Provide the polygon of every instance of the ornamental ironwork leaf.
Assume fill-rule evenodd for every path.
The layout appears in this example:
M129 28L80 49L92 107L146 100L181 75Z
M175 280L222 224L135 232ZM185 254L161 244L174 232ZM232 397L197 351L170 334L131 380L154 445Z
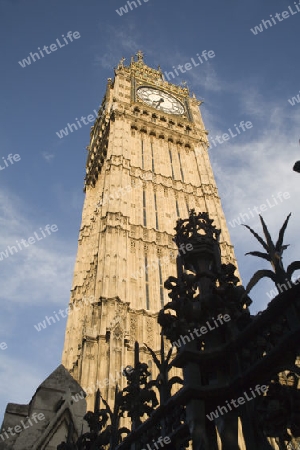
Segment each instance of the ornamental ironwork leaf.
M171 346L167 354L166 359L167 366L168 370L172 367L172 363L169 364L169 362L171 358L173 350L173 346Z
M267 251L267 253L257 252L250 252L246 254L248 254L262 258L270 262L273 268L273 274L271 277L271 272L267 275L259 275L259 279L265 276L267 276L272 279L276 283L284 283L286 279L289 275L285 270L283 266L282 259L282 255L283 251L287 249L288 245L283 245L283 240L285 231L291 214L289 214L279 232L279 236L276 245L274 245L267 227L261 215L259 216L263 229L266 240L266 242L253 230L247 225L243 225L250 230L250 231ZM250 281L247 288L247 292L257 283L256 278L252 278L251 285ZM259 272L261 274L264 272Z
M288 224L289 218L290 220L291 212L287 217L281 229L280 230L278 240L275 247L276 249L276 251L281 251L283 242L284 234Z
M162 365L158 358L157 357L154 351L145 343L144 344L145 346L151 355L154 362L158 369L160 370Z
M276 284L276 276L274 272L270 270L262 269L264 270L258 270L252 277L248 283L246 289L246 293L248 294L253 287L263 278L266 277L271 278Z
M292 262L287 268L287 271L286 271L289 278L290 278L295 271L300 269L300 261L296 261Z
M271 262L271 258L269 254L260 252L258 251L254 251L252 252L248 252L244 255L250 255L259 257L264 259L270 262Z
M269 249L267 245L261 237L249 226L245 224L241 224L244 226L253 234L255 238L259 241L266 251L269 251Z
M162 334L161 338L160 361L157 357L152 349L148 345L144 343L145 347L147 348L151 355L155 364L159 371L159 373L155 380L151 380L148 384L148 388L156 387L159 391L161 404L168 400L171 396L171 388L174 383L184 384L180 377L174 377L170 380L168 380L168 376L169 372L172 367L172 363L170 361L173 351L173 347L172 345L168 351L167 356L165 356L164 347L164 339Z
M270 234L262 216L260 215L259 215L263 230L266 240L268 248L268 250L270 253L274 253L276 250L275 251L275 246L273 242Z
M168 384L167 382L169 388L171 389L173 385L177 383L183 385L183 380L178 376L173 376L168 382Z

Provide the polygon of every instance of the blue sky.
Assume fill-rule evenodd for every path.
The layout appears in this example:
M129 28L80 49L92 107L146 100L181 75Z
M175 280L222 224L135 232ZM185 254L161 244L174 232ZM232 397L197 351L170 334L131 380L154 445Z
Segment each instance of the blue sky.
M212 164L227 219L231 222L242 214L269 201L270 205L279 192L288 192L290 197L262 213L275 237L287 214L293 212L285 241L292 244L286 252L285 265L299 257L300 250L298 242L300 176L291 170L294 162L300 158L299 137L300 102L293 106L287 101L300 92L298 45L300 30L300 13L296 13L255 35L250 29L276 14L295 7L292 0L241 1L149 0L120 17L116 10L125 5L125 0L112 0L108 2L69 0L0 0L1 89L0 163L4 169L0 170L0 252L22 239L27 239L46 226L56 224L59 230L0 262L1 297L0 342L6 342L7 350L0 350L0 418L3 414L7 402L27 403L38 386L60 363L66 318L38 333L33 325L68 305L84 196L82 191L90 124L61 139L55 133L79 117L92 114L102 101L108 77L113 77L113 69L123 55L128 60L139 48L144 51L146 64L166 71L189 62L204 50L214 50L215 57L173 80L179 84L185 79L190 89L203 103L201 109L205 125L213 139L243 121L252 121L252 128L209 150ZM240 226L229 226L244 285L258 267L265 267L264 263L244 254L259 247L246 229ZM70 31L81 33L79 38L23 68L18 62L45 45L50 46ZM263 281L252 292L254 313L266 307L269 300L265 293L274 286ZM259 230L257 213L245 222ZM19 154L21 159L11 164L6 158L10 154Z

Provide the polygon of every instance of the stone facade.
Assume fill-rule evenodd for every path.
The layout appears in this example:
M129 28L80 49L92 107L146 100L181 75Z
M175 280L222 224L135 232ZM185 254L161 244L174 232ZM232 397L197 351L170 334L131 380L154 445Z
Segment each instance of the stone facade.
M81 388L64 367L60 365L38 388L28 405L21 405L9 403L6 408L4 420L1 428L0 441L0 450L55 450L60 443L66 440L70 432L75 442L83 431L87 431L87 424L83 421L83 417L86 411L86 402L84 397L81 393Z
M221 247L223 262L237 264L208 155L208 140L199 109L200 101L190 94L187 87L174 85L164 80L160 69L156 70L149 67L144 63L143 56L139 51L136 61L133 57L129 66L124 66L123 59L115 70L114 80L108 78L107 89L95 123L92 128L86 168L85 197L66 333L62 361L64 365L87 392L88 409L92 409L95 391L99 385L104 396L112 401L114 380L123 388L124 379L121 375L122 368L133 363L134 340L140 343L143 361L148 363L150 358L143 343L158 351L160 345L160 328L157 323L157 313L168 300L163 284L167 277L175 274L177 249L173 241L174 227L178 218L188 217L188 210L207 211L217 227L221 229ZM150 96L146 101L138 94L142 87L150 89ZM166 110L173 103L179 105L180 112Z

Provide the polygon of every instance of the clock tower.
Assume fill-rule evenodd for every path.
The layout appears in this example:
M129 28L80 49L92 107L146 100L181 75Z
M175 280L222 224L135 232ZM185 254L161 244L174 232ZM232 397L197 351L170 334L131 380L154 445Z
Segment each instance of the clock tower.
M127 67L123 58L116 69L114 79L108 79L106 92L96 120L91 130L86 169L85 196L68 318L62 362L87 393L88 410L93 407L94 395L98 387L109 400L113 399L115 383L123 387L122 367L133 364L134 344L136 340L140 343L141 360L150 364L151 359L143 342L155 350L160 349L160 328L157 322L157 313L169 299L164 288L164 281L171 275L176 275L176 247L173 241L174 229L177 218L187 218L189 210L206 211L217 227L221 229L220 243L223 262L236 264L234 253L208 155L208 139L199 108L200 103L186 86L179 86L164 80L161 70L148 67L145 63L142 52L138 52ZM182 248L181 252L188 252L188 248Z

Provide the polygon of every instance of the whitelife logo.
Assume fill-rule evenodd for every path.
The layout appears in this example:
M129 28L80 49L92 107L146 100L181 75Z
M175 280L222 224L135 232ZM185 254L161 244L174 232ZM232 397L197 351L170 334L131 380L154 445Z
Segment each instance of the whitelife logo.
M128 7L128 5L131 11L133 10L133 6L132 6L133 4L135 8L138 8L138 6L142 6L141 0L134 1L130 1L128 0L127 2L127 6L126 4L119 9L115 10L119 16L123 16L123 14L125 14L129 12ZM147 3L150 0L142 0L145 2L143 3ZM138 3L138 5L137 5L137 1Z
M203 50L200 57L199 53L197 53L197 59L199 62L195 61L195 58L190 58L191 63L189 62L185 63L184 65L172 66L174 72L172 71L169 72L165 71L163 76L165 81L167 80L169 81L172 79L169 77L175 78L174 71L176 75L177 76L181 76L179 75L185 73L190 70L191 70L195 67L200 66L204 61L208 61L208 58L213 58L215 57L215 53L211 50L207 51L208 50ZM180 73L178 71L179 69Z
M85 126L86 125L95 121L98 115L97 111L94 108L93 112L95 113L95 117L92 113L87 116L81 116L80 120L79 122L77 117L74 119L77 121L78 127L76 125L75 123L68 123L66 127L58 132L56 132L56 134L61 140L64 136L68 136L70 129L70 132L77 131L79 126L79 128L83 128L80 122L81 121ZM86 121L87 118L87 123Z
M160 436L155 442L154 438L151 445L149 443L145 445L148 447L147 448L143 448L140 450L159 450L159 448L163 448L166 443L167 446L170 442L171 444L171 440L168 436L164 437ZM154 448L150 446L153 445L154 447Z
M241 121L239 125L234 124L235 130L237 133L236 135L231 129L231 128L228 129L228 133L223 133L222 136L217 135L214 139L210 137L210 142L212 143L211 148L215 147L219 144L222 144L227 141L241 134L241 130L244 132L252 128L253 126L252 122L250 121ZM215 140L216 141L218 142L216 144Z
M134 369L129 366L128 366L124 368L119 372L116 372L115 377L110 373L109 378L105 378L105 379L101 381L97 381L95 385L91 385L85 388L80 392L75 394L75 396L72 395L72 399L76 402L77 402L84 399L87 393L89 395L95 393L99 388L100 390L110 385L116 385L118 381L121 376L124 376L124 372L131 374Z
M51 225L51 227L49 224L44 227L44 231L41 227L40 230L42 236L39 236L37 231L34 232L34 236L30 237L26 240L27 239L21 239L19 243L18 239L16 242L18 249L15 245L11 246L7 246L6 250L0 252L0 262L1 260L2 262L3 258L7 258L10 256L9 253L12 255L19 252L19 250L23 250L23 248L26 248L35 243L50 235L55 232L59 230L56 224ZM44 233L47 232L47 234Z
M240 213L238 217L228 222L233 229L236 225L240 225L246 222L246 220L250 221L250 215L253 219L256 215L262 214L261 213L266 211L268 208L272 208L277 205L279 205L278 200L283 203L283 200L291 198L289 192L278 192L276 196L276 199L274 195L273 194L271 199L266 199L266 203L262 203L259 207L254 206L253 208L248 208L248 212Z
M8 167L9 167L15 163L13 162L17 162L21 160L21 158L19 154L16 154L12 155L11 153L5 158L6 157L2 157L4 166L1 165L3 163L0 163L0 167L0 171L4 170ZM8 162L9 160L9 164Z
M52 316L45 316L45 320L42 321L35 325L34 324L34 328L39 332L43 329L46 329L48 325L52 325L52 323L54 324L58 321L60 321L60 317L58 315L59 313L62 318L66 318L67 316L75 311L79 310L81 308L85 305L90 305L95 301L95 297L93 295L89 297L83 297L83 299L79 301L79 305L77 306L73 302L72 306L68 306L65 310L60 309L57 315L56 311L53 311L54 316L55 314L56 319Z
M280 13L275 14L275 18L271 13L270 16L271 20L262 20L261 24L258 25L253 28L249 30L255 35L264 31L264 29L268 29L268 28L281 22L285 19L289 18L292 15L294 15L300 12L300 2L298 3L294 2L295 8L296 6L296 11L291 8L293 7L289 6L288 7L289 12L287 10ZM275 22L277 18L278 22ZM282 17L280 17L280 14L281 14Z
M1 430L0 438L5 442L5 438L9 440L10 436L14 436L19 433L21 433L24 429L28 429L30 426L34 426L34 423L32 423L32 419L35 423L38 423L37 420L41 420L39 421L45 420L45 417L43 413L36 413L34 412L31 416L31 418L28 417L24 420L28 419L27 425L23 420L20 421L21 425L16 425L13 427L8 427L7 430ZM3 434L4 435L6 436L4 438ZM9 431L10 435L8 433Z
M41 55L43 59L45 56L43 52L43 50L46 54L50 54L58 50L58 47L62 48L69 44L69 43L65 36L63 34L62 37L65 43L63 45L57 37L56 42L58 46L56 44L52 44L49 46L44 45L43 49L41 50L39 46L38 48L40 55L38 53L34 53L30 52L29 56L21 61L18 61L18 62L22 68L25 68L27 64L29 66L31 63L31 58L34 63L36 61L36 57L39 61L41 59L40 56ZM67 33L67 37L71 43L72 41L73 43L73 37L75 40L80 38L81 37L79 32L77 31L74 32L70 31ZM50 48L50 51L48 51L48 48Z
M7 342L1 342L0 345L0 349L2 350L6 350L8 347L6 343Z
M298 95L297 93L297 96L292 97L291 99L288 99L288 101L291 105L292 106L296 105L294 104L299 104L300 102L300 90Z
M269 388L265 385L255 385L257 386L253 389L256 391L256 395L252 388L250 388L250 391L252 396L250 398L245 391L244 393L243 391L244 397L242 396L235 400L231 399L230 403L228 400L225 401L226 405L222 406L218 406L217 409L209 414L206 414L206 416L211 422L215 419L219 418L219 416L224 414L227 413L233 409L231 405L232 405L236 408L237 408L241 405L245 404L246 401L250 401L254 399L258 395L264 394L267 390Z
M175 347L180 348L182 344L185 345L188 342L195 339L195 334L198 338L205 334L209 331L212 331L219 327L219 326L224 324L224 322L229 322L231 319L230 315L227 314L223 315L220 314L216 319L212 318L211 321L213 321L215 326L213 326L213 324L208 321L206 322L206 326L202 326L198 329L196 328L195 327L193 331L189 332L189 335L181 335L180 338L172 343L172 346L177 346ZM181 338L182 343L180 341ZM190 245L192 244L187 244Z
M281 284L279 283L276 284L276 288L278 289L270 290L271 291L267 292L267 295L271 301L279 292L281 293L288 290L292 288L294 284L295 285L296 285L300 283L300 278L293 279L293 277L292 276L291 280L285 279L286 283ZM284 291L283 290L284 287Z

